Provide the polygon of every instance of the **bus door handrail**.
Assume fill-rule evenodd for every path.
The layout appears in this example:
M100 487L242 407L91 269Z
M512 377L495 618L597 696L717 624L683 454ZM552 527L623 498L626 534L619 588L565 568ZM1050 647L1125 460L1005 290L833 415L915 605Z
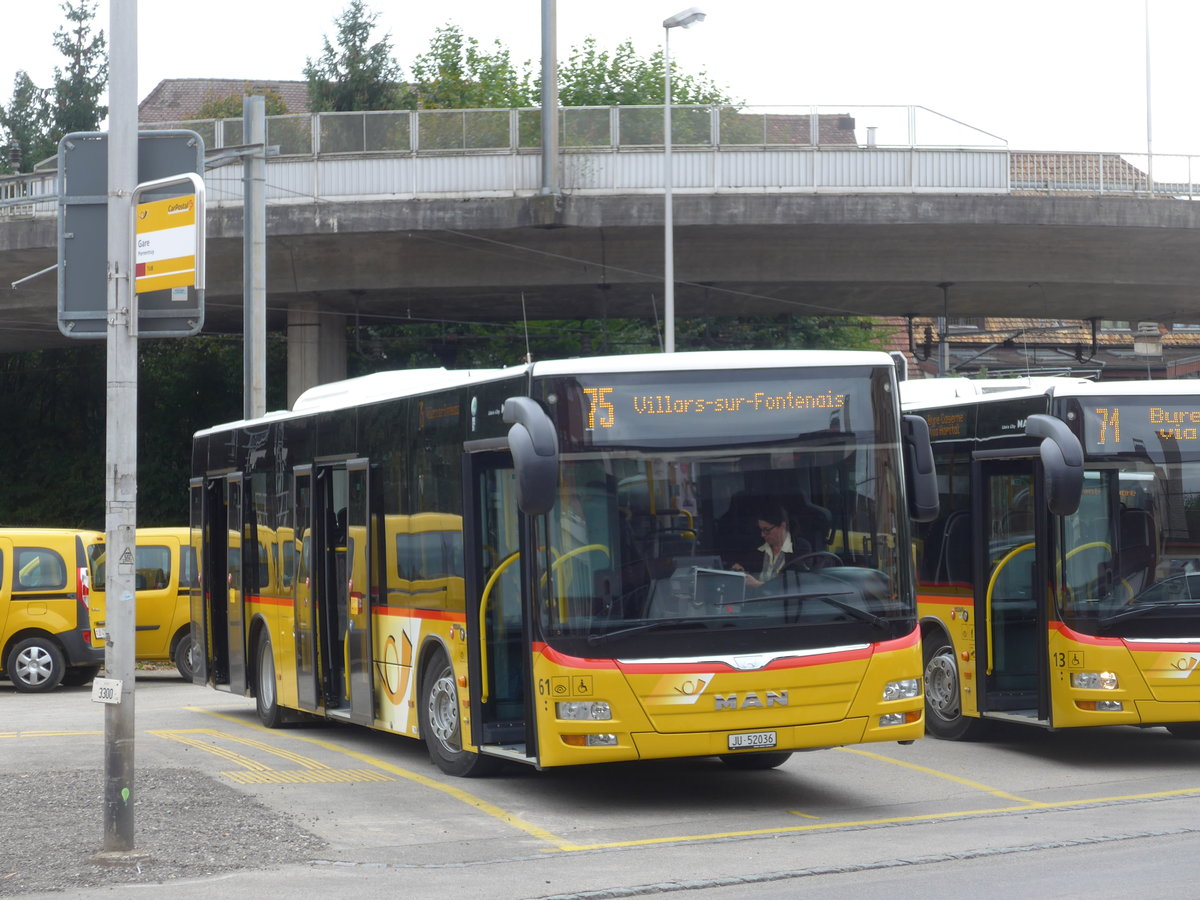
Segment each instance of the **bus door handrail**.
M986 624L987 658L987 665L986 674L990 676L994 668L992 603L994 588L1002 568L1017 555L1027 550L1036 548L1035 542L1031 541L1016 547L1007 553L996 565L989 580L985 596L985 608L984 612Z
M489 686L487 662L486 623L486 611L490 598L491 591L501 575L512 563L520 558L520 551L515 551L500 563L489 577L482 592L479 611L480 682L480 703L486 703L489 698Z

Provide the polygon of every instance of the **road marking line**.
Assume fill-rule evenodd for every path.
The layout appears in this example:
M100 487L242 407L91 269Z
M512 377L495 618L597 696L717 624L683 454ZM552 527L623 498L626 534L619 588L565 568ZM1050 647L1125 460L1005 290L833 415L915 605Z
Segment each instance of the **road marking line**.
M340 770L328 768L319 771L305 770L300 771L270 770L266 772L250 771L233 771L219 773L239 784L293 784L375 782L391 782L395 780L391 775L369 769L352 769Z
M782 827L644 839L596 844L567 846L558 849L569 851L589 851L661 844L708 841L721 839L840 830L885 825L913 823L1022 812L1065 809L1073 807L1175 797L1200 796L1200 787L1161 792L1103 798L1088 798L1079 800L974 810L944 812L919 815Z
M103 729L98 731L33 731L11 732L0 732L0 739L34 738L45 737L102 736L104 733Z
M902 761L872 752L850 747L842 747L837 749L849 753L892 764L950 781L985 792L1001 799L1011 800L1035 807L1043 806L1040 802L1016 795L964 778L919 765Z
M462 789L448 785L372 756L343 748L331 742L303 735L277 732L240 718L197 707L185 707L190 711L206 715L244 727L285 738L307 742L327 750L347 756L403 779L446 794L498 820L539 840L553 845L558 850L576 849L565 839L560 837Z

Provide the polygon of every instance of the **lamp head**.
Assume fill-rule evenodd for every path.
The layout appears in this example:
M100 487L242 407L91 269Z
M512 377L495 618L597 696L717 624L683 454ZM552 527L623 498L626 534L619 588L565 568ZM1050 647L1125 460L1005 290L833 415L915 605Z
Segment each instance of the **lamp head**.
M678 27L688 28L692 25L705 19L705 13L697 7L690 7L668 18L663 21L663 27L667 29Z

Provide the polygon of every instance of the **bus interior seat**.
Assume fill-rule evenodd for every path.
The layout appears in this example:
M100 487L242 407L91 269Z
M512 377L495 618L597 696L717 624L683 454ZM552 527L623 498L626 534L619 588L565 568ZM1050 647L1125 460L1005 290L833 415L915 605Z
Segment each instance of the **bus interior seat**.
M934 581L946 583L963 583L970 584L972 568L972 550L970 514L968 510L956 510L947 516L942 529L942 536L934 576Z
M833 517L829 509L816 504L802 491L785 499L784 505L789 515L789 530L793 535L803 539L814 550L823 550L830 544Z

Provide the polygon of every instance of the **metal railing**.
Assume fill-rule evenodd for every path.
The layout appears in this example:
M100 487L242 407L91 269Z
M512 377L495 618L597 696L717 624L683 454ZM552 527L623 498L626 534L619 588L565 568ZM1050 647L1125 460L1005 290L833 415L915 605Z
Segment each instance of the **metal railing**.
M672 106L672 146L680 148L678 190L877 191L949 190L1022 194L1189 198L1200 197L1200 157L1135 153L1010 151L1002 139L920 106L723 107ZM381 193L397 196L484 195L535 190L541 135L541 109L489 109L326 113L267 117L267 139L279 189L270 199L359 196ZM662 106L570 107L558 111L565 191L661 191ZM0 221L53 211L57 198L56 174L51 165L30 175L0 177ZM200 132L212 157L243 145L241 118L146 124L142 129L186 128ZM236 201L238 166L231 166L215 180L231 183L212 195L213 202Z

